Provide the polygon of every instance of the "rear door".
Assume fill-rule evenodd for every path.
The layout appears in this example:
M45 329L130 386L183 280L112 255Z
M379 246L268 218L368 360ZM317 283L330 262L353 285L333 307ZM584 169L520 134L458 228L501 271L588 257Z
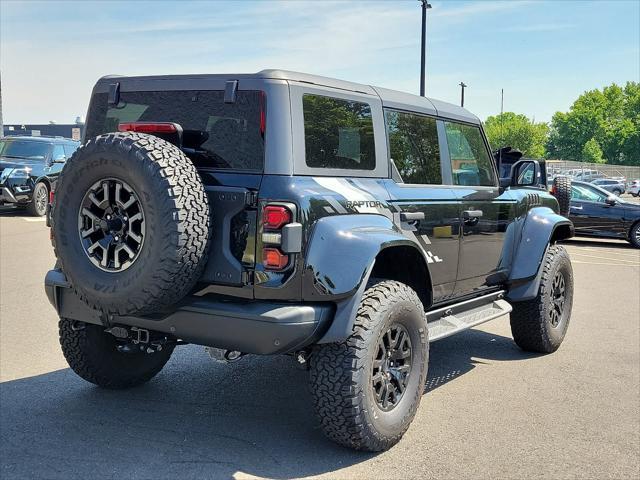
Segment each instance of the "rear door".
M449 162L447 166L451 177L452 187L459 206L461 233L456 290L456 295L463 295L487 288L506 280L509 262L503 259L510 258L511 252L503 252L507 227L515 217L515 201L508 191L501 194L495 167L490 151L479 126L447 120L441 123Z
M426 253L433 284L433 301L437 302L445 300L453 294L455 285L458 260L460 221L456 196L443 177L444 160L441 151L436 118L407 112L385 109L385 115L390 155L393 169L392 179L385 182L393 203L400 212L400 223L405 235L413 237L422 247Z

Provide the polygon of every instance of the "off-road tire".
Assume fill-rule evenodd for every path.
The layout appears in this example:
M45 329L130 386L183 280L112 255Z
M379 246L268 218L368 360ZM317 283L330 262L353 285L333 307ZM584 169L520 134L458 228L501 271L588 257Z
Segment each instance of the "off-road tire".
M568 217L570 212L571 192L571 178L564 176L556 176L553 181L553 191L559 205L559 214Z
M112 389L123 389L137 386L148 381L160 372L171 356L174 346L169 344L165 345L161 351L149 354L144 352L123 353L117 350L116 345L117 340L113 335L104 332L104 327L61 318L59 322L59 338L63 353L69 365L75 373L85 380L101 387Z
M564 247L552 245L548 250L542 264L543 272L537 296L532 300L514 303L510 321L513 338L518 346L524 350L542 353L551 353L557 350L561 344L568 328L571 314L573 298L573 272L569 257ZM556 327L552 326L553 292L553 282L559 272L563 276L566 292L561 317Z
M632 226L629 231L629 239L628 237L629 242L632 246L636 248L640 248L640 220L633 225Z
M33 192L31 201L25 205L27 211L30 215L38 217L44 216L46 213L46 207L48 202L49 194L49 190L47 184L43 182L38 182L35 186ZM41 201L44 197L44 203Z
M378 281L371 284L364 294L356 315L351 335L344 342L318 346L313 351L310 360L310 383L314 406L323 432L328 438L341 445L359 450L372 451L386 450L398 442L409 426L415 414L423 394L427 372L429 346L426 319L423 307L415 291L406 285L396 281ZM372 378L373 357L376 353L378 342L390 326L398 323L405 327L411 341L411 369L409 373L405 392L391 411L384 411L379 408L374 397Z
M93 308L109 314L144 314L158 311L179 301L192 289L206 265L208 244L211 233L208 198L196 168L180 149L168 142L152 135L129 132L104 134L90 140L78 149L66 164L57 186L52 215L54 249L63 271L77 295ZM125 270L115 272L103 271L91 262L84 249L79 237L78 215L86 192L96 183L107 178L114 178L129 185L138 196L145 215L146 236L135 261Z

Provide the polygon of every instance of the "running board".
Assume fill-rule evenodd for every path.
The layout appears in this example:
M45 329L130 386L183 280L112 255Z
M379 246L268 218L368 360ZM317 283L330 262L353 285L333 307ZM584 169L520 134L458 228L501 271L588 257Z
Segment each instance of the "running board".
M454 334L507 314L512 311L512 307L504 298L504 291L494 293L455 304L435 310L427 312L429 341L432 342L445 338Z

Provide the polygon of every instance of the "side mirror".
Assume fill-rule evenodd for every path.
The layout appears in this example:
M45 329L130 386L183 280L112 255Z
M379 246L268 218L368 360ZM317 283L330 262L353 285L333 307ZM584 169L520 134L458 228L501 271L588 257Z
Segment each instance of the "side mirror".
M538 161L526 159L528 160L521 160L513 164L511 171L511 186L537 186L541 183L540 179L541 175L541 169Z
M617 204L617 200L615 197L611 196L610 196L606 198L605 203L610 206L613 206Z

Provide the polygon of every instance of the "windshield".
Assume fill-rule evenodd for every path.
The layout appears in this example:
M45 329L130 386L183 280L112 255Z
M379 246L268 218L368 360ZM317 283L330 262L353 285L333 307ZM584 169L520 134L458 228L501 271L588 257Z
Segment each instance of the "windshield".
M0 142L0 156L15 159L19 159L33 161L45 161L52 146L48 143L39 141L19 140L14 140L6 139L1 141Z

